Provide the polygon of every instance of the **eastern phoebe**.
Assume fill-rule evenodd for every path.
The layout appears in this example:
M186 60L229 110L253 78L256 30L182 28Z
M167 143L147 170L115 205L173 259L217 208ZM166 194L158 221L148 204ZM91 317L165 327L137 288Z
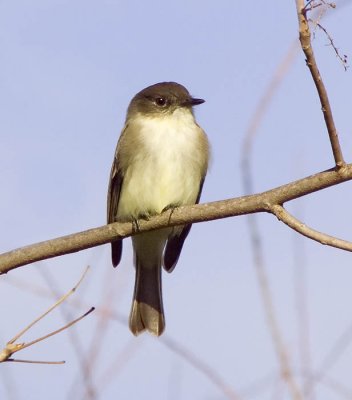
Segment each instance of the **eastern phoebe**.
M128 108L125 125L118 142L111 171L108 194L108 203L107 207L108 223L119 221L135 221L139 218L146 218L160 213L164 210L183 205L198 203L208 166L209 150L208 140L205 133L195 120L192 107L205 101L191 97L186 88L176 82L163 82L147 87L135 95ZM136 275L133 301L129 321L130 329L135 336L146 330L157 336L161 335L165 327L162 299L161 280L161 265L168 273L173 270L177 262L185 240L191 228L191 224L174 227L138 234L132 237ZM120 262L122 250L122 240L112 242L112 263L115 268Z

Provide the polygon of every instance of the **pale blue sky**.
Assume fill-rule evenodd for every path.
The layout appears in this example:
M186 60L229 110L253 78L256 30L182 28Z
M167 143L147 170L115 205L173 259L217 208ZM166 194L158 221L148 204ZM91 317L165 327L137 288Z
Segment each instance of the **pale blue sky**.
M243 136L256 105L278 65L297 36L295 1L276 2L192 1L85 1L0 1L0 184L2 189L0 199L1 251L105 224L107 186L113 154L131 96L146 86L165 80L181 82L194 95L207 101L196 109L197 120L207 133L212 146L212 165L204 186L202 202L243 195L240 166ZM41 271L48 271L56 283L54 288L62 293L72 287L87 264L93 266L81 288L73 297L87 306L66 308L74 317L94 304L98 310L77 326L74 330L93 365L93 385L100 400L121 399L224 399L221 390L185 360L165 347L163 340L144 335L134 339L126 325L109 320L106 332L99 323L99 311L108 305L125 319L129 312L134 279L130 246L126 240L123 262L115 271L111 266L109 248L105 246L18 269L2 279L0 297L3 321L0 336L3 343L54 301L37 290L48 287ZM254 269L245 217L194 225L176 270L163 279L166 326L165 338L172 338L210 365L233 390L240 393L253 382L278 372L278 365L267 326ZM296 269L305 267L312 365L318 368L331 347L352 321L351 254L322 246L300 237L268 215L259 215L259 222L265 246L265 259L281 329L295 370L301 367L294 279ZM253 171L256 191L265 190L334 166L316 92L302 55L298 52L260 127L253 151ZM20 354L18 358L66 360L66 366L1 365L0 398L27 399L86 399L80 364L67 332ZM346 160L351 162L352 135L351 106L351 71L345 72L323 34L318 31L314 44L319 65L328 90ZM289 207L315 228L351 240L351 182L291 203ZM341 9L331 11L323 22L342 53L352 57L351 28L352 6L345 0ZM350 389L351 347L327 374ZM23 339L29 340L63 324L65 320L59 311ZM275 387L270 381L248 399L270 399ZM331 399L339 398L333 390L317 385L318 398ZM103 385L102 376L114 360L117 366L111 378ZM294 266L294 250L297 245L304 251L303 261ZM91 353L98 340L103 343L96 361ZM25 287L14 287L9 278L25 280ZM288 398L283 387L281 399Z

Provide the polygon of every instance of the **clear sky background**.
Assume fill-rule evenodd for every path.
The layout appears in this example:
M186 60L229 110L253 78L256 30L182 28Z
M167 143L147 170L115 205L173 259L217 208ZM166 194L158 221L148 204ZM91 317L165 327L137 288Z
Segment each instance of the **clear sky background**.
M130 98L141 89L156 82L172 80L184 84L193 95L207 101L196 109L197 119L208 135L212 148L212 162L202 195L203 203L242 195L241 155L244 136L258 102L298 34L295 1L199 1L35 0L31 1L0 1L0 221L1 231L0 252L105 224L106 215L106 191L114 152ZM246 216L194 225L174 273L163 275L166 332L159 340L146 334L135 339L126 325L135 280L129 239L125 243L122 265L113 270L108 245L21 268L0 279L1 326L0 339L4 343L54 302L58 295L72 288L88 264L92 267L80 288L64 306L23 337L27 342L60 326L95 305L96 311L75 327L16 356L21 359L67 360L64 366L2 364L0 368L0 399L73 399L232 399L230 390L246 399L291 399L285 384L279 378L279 364L266 318L254 265ZM296 380L302 385L309 374L324 373L314 387L315 399L351 398L352 322L352 254L323 246L297 235L270 215L257 215L264 248L265 267L282 336ZM257 132L251 159L255 191L260 192L332 167L333 159L315 88L301 52L297 52ZM351 183L344 184L290 203L288 209L314 228L352 241ZM345 72L324 34L318 29L314 43L317 59L329 94L346 160L352 162L351 71ZM352 57L352 1L337 1L337 9L328 12L323 22L342 54ZM333 350L341 335L345 335L340 349Z

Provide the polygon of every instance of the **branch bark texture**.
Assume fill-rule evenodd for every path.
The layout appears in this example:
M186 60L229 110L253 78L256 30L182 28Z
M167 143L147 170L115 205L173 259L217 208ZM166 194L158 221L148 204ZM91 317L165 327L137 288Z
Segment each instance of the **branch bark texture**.
M284 185L262 193L203 204L179 207L171 211L167 211L148 220L139 220L139 232L143 232L157 229L167 226L173 226L207 221L260 212L266 212L273 213L273 207L320 190L333 186L352 179L352 164L347 164L337 170L334 168ZM42 242L17 249L0 255L0 274L4 274L11 270L34 262L67 254L108 243L118 239L125 238L138 233L134 231L131 223L117 223L112 224Z
M325 122L327 128L336 166L339 168L342 167L345 163L340 145L331 107L326 89L319 70L316 61L311 42L311 35L308 18L307 17L307 9L304 4L304 0L297 0L296 3L297 12L299 27L299 38L301 46L306 58L306 63L310 71L318 93Z

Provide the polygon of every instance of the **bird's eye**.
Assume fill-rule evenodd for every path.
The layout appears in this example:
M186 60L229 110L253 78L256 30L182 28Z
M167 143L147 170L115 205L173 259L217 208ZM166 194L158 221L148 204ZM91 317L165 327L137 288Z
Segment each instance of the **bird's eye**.
M163 97L157 97L155 100L155 104L158 106L163 107L167 104L167 100Z

